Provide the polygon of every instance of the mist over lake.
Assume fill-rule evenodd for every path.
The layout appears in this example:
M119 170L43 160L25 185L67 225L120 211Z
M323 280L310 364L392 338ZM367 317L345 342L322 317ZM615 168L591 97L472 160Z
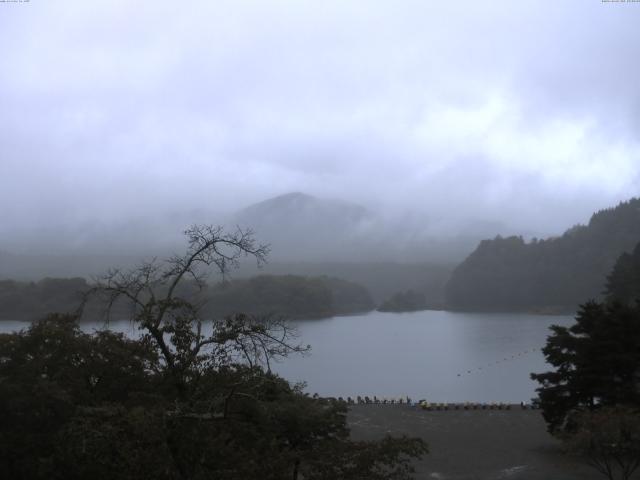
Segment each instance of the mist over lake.
M640 67L640 0L344 1L299 2L139 0L135 2L0 0L0 39L4 47L0 72L0 405L0 478L24 480L253 480L496 480L591 480L589 473L630 480L640 475Z

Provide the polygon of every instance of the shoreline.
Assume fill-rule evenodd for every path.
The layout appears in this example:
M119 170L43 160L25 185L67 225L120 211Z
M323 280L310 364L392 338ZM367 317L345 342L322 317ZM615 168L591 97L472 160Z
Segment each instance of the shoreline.
M443 312L456 313L479 314L485 315L490 314L507 315L511 314L516 315L562 316L575 316L576 309L570 310L547 308L520 310L508 310L492 309L486 310L458 309L441 307L431 307L427 308L414 310L380 310L376 308L369 310L359 310L344 312L334 312L328 316L313 314L295 317L284 315L280 315L290 321L310 321L327 320L332 318L336 318L356 316L365 316L372 313L397 314L415 313L422 312ZM46 316L48 314L44 314L39 316L31 317L12 318L0 317L0 323L5 322L19 322L30 323ZM78 323L96 323L99 319L91 317L84 317ZM68 314L74 314L72 311Z

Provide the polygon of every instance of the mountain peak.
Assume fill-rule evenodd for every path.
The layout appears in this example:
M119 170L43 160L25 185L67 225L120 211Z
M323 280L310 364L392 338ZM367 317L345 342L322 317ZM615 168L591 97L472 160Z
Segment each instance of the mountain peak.
M290 192L249 206L238 212L234 218L238 224L250 226L253 230L259 233L261 239L274 246L274 254L293 258L314 259L323 256L327 257L345 251L345 243L352 242L357 243L369 228L374 216L362 206L347 201L319 198L300 192Z
M260 202L256 205L272 204L277 205L289 205L287 204L300 205L314 203L318 202L317 198L308 194L300 192L289 192Z
M302 192L291 192L283 194L277 196L272 198L271 200L312 200L317 198Z
M371 217L370 213L361 205L341 200L320 198L301 192L290 192L250 205L237 213L241 217L260 215L283 217L284 220L295 221L290 215L301 216L297 220L302 221L305 216L303 223L316 222L322 217L342 217L350 222L363 220Z

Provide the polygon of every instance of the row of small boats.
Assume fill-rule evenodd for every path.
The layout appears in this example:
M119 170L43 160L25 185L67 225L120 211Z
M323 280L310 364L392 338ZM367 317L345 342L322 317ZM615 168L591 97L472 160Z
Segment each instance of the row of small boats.
M534 404L522 402L519 404L513 404L501 402L482 403L474 402L454 403L430 402L425 399L421 399L414 402L410 397L406 396L395 397L359 396L353 398L349 396L345 398L339 396L337 400L348 404L371 405L407 405L430 411L447 410L510 410L513 408L519 408L525 410L531 410L539 408Z

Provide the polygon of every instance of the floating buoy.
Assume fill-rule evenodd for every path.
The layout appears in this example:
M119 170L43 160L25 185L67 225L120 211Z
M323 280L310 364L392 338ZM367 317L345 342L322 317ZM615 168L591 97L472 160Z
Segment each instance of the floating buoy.
M466 371L466 374L470 374L474 372L481 371L486 367L487 369L490 367L499 365L504 362L511 360L517 359L517 357L522 357L529 353L533 353L536 349L535 347L531 347L531 348L515 353L510 356L505 357L501 360L497 360L490 362L486 365L475 367L472 369ZM460 377L464 374L464 370L463 372L455 374Z

